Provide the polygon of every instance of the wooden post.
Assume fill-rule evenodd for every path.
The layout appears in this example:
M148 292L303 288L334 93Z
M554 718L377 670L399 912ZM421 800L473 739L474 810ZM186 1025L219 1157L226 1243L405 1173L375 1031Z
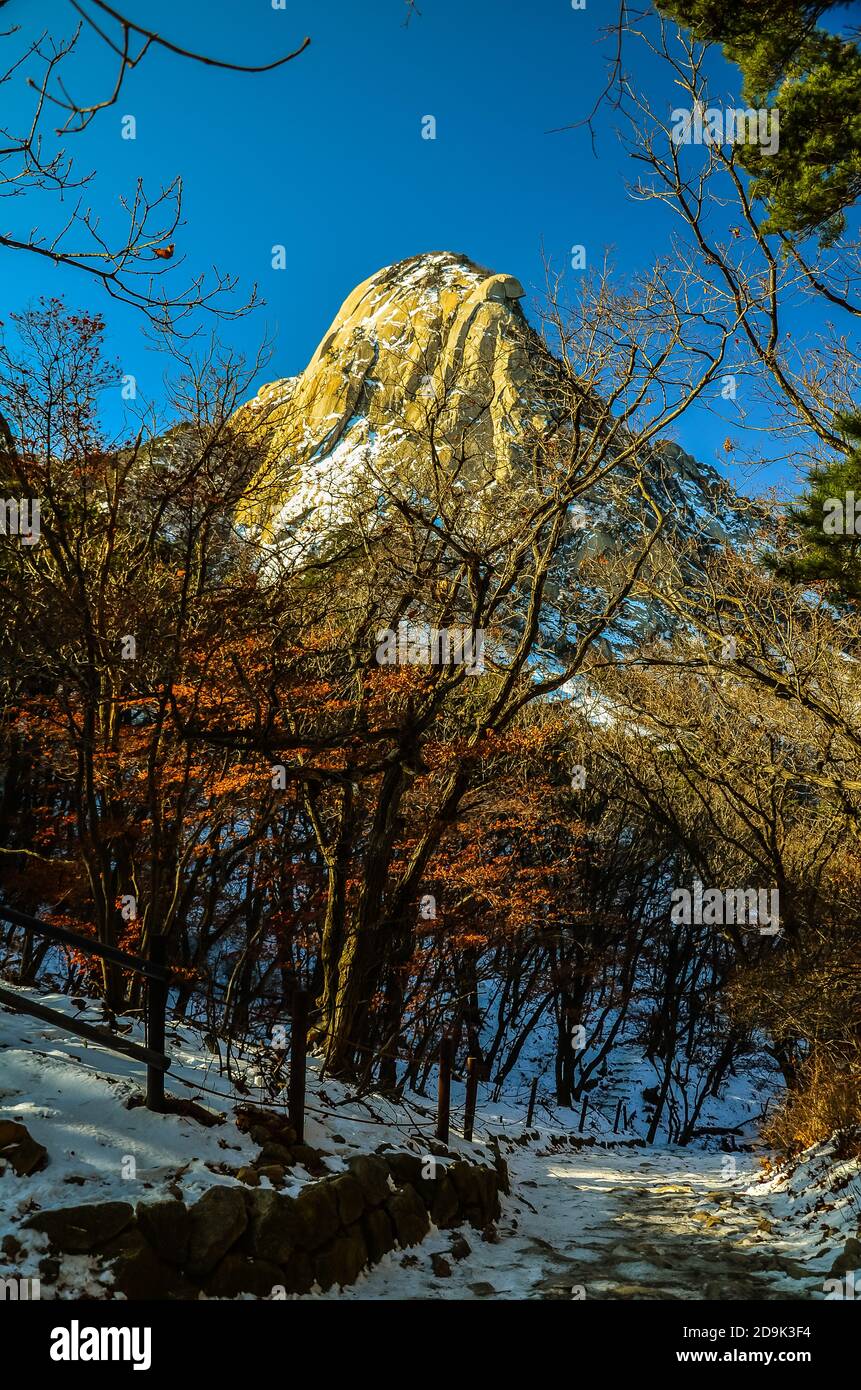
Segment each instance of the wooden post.
M438 1103L436 1137L443 1144L448 1144L450 1123L450 1099L453 1045L453 1039L449 1036L445 1036L441 1040L439 1054Z
M467 1058L466 1065L467 1074L463 1136L465 1140L472 1141L474 1124L477 1096L479 1073L478 1059L472 1056Z
M291 1055L288 1110L290 1124L296 1132L298 1143L304 1143L304 1124L306 1077L306 1063L308 1020L308 996L307 991L300 989L295 991L292 1012L291 1043Z
M618 1132L618 1128L619 1120L622 1108L622 1098L618 1100L615 1114L613 1130L614 1134Z
M525 1125L527 1129L531 1127L533 1120L534 1109L536 1100L538 1083L538 1076L536 1075L532 1082Z
M583 1101L578 1129L581 1133L584 1127L589 1098L587 1093L583 1096Z
M168 991L166 978L150 976L147 980L147 1046L152 1051L163 1055L165 1048L165 1021ZM147 1076L146 1106L151 1111L160 1113L164 1111L165 1096L164 1087L164 1069L148 1063ZM152 964L163 969L166 961L166 942L162 935L151 935L149 945L149 959Z

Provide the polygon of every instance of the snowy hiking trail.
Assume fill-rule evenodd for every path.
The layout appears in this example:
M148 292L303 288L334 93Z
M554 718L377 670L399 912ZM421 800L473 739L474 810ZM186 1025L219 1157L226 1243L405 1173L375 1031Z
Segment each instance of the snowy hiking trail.
M507 1156L512 1176L512 1196L506 1200L496 1243L485 1243L479 1232L463 1228L472 1255L460 1262L451 1257L452 1232L435 1232L411 1252L390 1254L351 1289L332 1291L323 1297L355 1299L511 1299L794 1300L823 1297L823 1280L836 1252L833 1238L812 1258L811 1236L777 1209L780 1198L744 1192L760 1171L750 1155L736 1155L738 1173L732 1180L723 1176L722 1154L666 1149L588 1150L558 1154L519 1150ZM440 1278L433 1271L432 1255L443 1255L452 1272Z
M304 1296L328 1299L764 1299L823 1299L828 1274L847 1240L861 1234L861 1166L856 1158L840 1159L826 1144L812 1151L789 1176L765 1177L754 1154L659 1147L601 1147L600 1141L584 1144L553 1116L554 1129L536 1128L527 1135L516 1110L479 1107L476 1134L495 1135L512 1179L493 1241L472 1228L433 1231L417 1246L389 1254L352 1287ZM186 1118L127 1108L142 1082L140 1065L12 1010L0 1009L0 1118L18 1119L49 1152L48 1166L22 1181L7 1172L0 1180L0 1236L20 1233L20 1221L35 1206L67 1206L71 1202L136 1201L178 1192L191 1204L219 1180L235 1184L234 1168L254 1161L258 1146L228 1118L239 1097L194 1028L176 1022L168 1035L173 1057L170 1088L224 1113L224 1123L208 1129ZM424 1097L395 1104L379 1095L358 1100L332 1080L321 1081L311 1059L305 1140L319 1148L329 1173L344 1172L351 1155L386 1147L426 1154L434 1116ZM104 1279L84 1256L66 1259L57 1287L44 1286L43 1297L105 1297ZM453 1131L449 1147L456 1156L490 1161L493 1151L482 1141L468 1145ZM291 1169L283 1191L295 1196L312 1177L300 1166ZM67 995L37 996L62 1011L75 1008ZM24 1276L36 1275L40 1251L34 1249L22 1266ZM137 1160L132 1186L122 1168L125 1154ZM93 1002L84 1015L99 1023L99 1007ZM254 1085L253 1064L249 1063L246 1091Z
M552 1190L539 1183L536 1193L561 1207L548 1267L535 1292L546 1298L571 1297L571 1284L585 1286L586 1297L684 1299L796 1298L809 1296L806 1284L812 1280L819 1290L823 1281L789 1254L785 1241L776 1241L761 1200L744 1195L745 1182L721 1180L720 1157L714 1154L678 1156L665 1152L648 1157L639 1149L621 1175L611 1155L610 1173L594 1150L584 1160L549 1161L547 1171ZM565 1218L565 1206L582 1216L573 1232ZM569 1200L557 1201L560 1190Z

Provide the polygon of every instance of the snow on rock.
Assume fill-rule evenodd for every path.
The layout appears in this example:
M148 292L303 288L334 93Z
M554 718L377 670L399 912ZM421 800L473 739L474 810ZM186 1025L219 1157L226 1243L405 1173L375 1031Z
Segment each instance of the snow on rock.
M303 553L309 544L318 544L338 524L353 524L374 510L380 469L389 477L418 480L426 443L428 410L439 411L436 436L439 459L443 465L465 448L472 461L464 471L477 491L512 474L528 412L523 393L528 376L527 324L519 303L525 292L513 276L491 273L463 256L441 252L418 256L377 272L351 292L301 376L264 386L243 410L266 450L267 461L250 488L238 520L273 541L284 556Z
M265 458L236 515L240 527L266 543L269 564L296 565L336 542L341 531L370 536L392 496L457 513L458 529L482 545L499 523L494 495L502 488L529 510L537 503L533 463L539 441L559 437L572 407L570 378L527 319L521 304L525 290L514 276L492 272L458 253L434 252L413 257L376 272L352 291L302 374L266 385L236 414L257 441ZM715 473L668 440L653 448L644 466L662 511L671 511L686 534L707 545L734 535L736 521L731 490ZM623 552L641 519L640 493L630 468L623 468L572 501L563 582L568 583L579 558ZM651 612L628 613L633 636L650 632L653 624ZM603 414L584 387L580 395L590 417Z

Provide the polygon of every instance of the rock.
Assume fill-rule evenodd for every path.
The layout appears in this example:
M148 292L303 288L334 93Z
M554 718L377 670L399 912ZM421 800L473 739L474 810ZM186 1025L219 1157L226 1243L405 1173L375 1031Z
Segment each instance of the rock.
M33 1138L24 1125L16 1121L5 1121L0 1121L0 1155L12 1168L19 1177L29 1176L45 1167L48 1160L47 1149Z
M110 1262L110 1272L113 1289L130 1301L143 1301L189 1299L196 1298L198 1291L178 1270L159 1257L137 1227L130 1227L107 1244L100 1253Z
M829 1272L830 1277L841 1276L850 1272L861 1269L861 1241L851 1236L846 1242L842 1253L835 1261Z
M499 1214L497 1189L498 1180L495 1168L478 1166L459 1161L450 1167L449 1172L458 1194L462 1213L473 1225L480 1229L484 1227Z
M434 1275L438 1277L451 1277L452 1271L452 1267L442 1254L434 1253L431 1257L431 1262Z
M348 1162L349 1169L361 1187L366 1203L371 1206L378 1206L386 1201L390 1193L388 1165L380 1158L374 1155L358 1155L351 1158Z
M394 1180L398 1185L409 1184L417 1189L423 1181L427 1181L423 1177L423 1162L420 1156L404 1152L395 1152L387 1156L388 1165Z
M106 1202L38 1212L23 1222L23 1228L45 1233L54 1249L69 1254L81 1254L88 1253L105 1244L131 1224L134 1214L131 1204L120 1202Z
M425 1206L412 1186L406 1184L388 1198L386 1207L394 1226L398 1241L401 1247L407 1247L421 1242L429 1228L429 1220Z
M238 1187L216 1186L207 1191L189 1210L190 1228L188 1269L191 1274L201 1276L208 1275L246 1229L247 1219L244 1193Z
M254 1162L254 1166L259 1169L266 1166L279 1165L286 1167L292 1166L296 1161L294 1154L290 1149L279 1143L269 1142L263 1147Z
M246 1165L239 1168L236 1175L238 1180L247 1185L255 1187L259 1185L259 1174L257 1168Z
M529 373L526 320L518 301L523 291L515 277L490 272L461 255L436 251L384 268L357 287L348 297L307 367L298 377L268 384L240 411L241 423L260 435L261 476L251 481L237 521L263 531L278 517L277 540L295 528L297 549L307 553L325 527L325 508L307 506L308 495L317 487L315 465L335 469L331 454L336 445L359 455L370 440L387 435L390 421L397 418L403 431L386 442L383 469L419 488L424 458L415 448L431 399L443 401L436 448L443 468L457 456L471 459L468 483L477 489L510 476L523 452L522 440L534 414L526 389ZM280 487L272 487L272 462L289 454L294 465L288 473L279 469ZM302 420L301 443L297 444L296 420Z
M60 1277L62 1267L60 1259L56 1257L44 1257L39 1262L40 1280L46 1284L56 1284Z
M457 1192L448 1174L444 1172L437 1180L430 1210L431 1219L434 1225L442 1230L456 1224L460 1215L460 1204Z
M478 1175L479 1171L477 1166L460 1161L449 1167L448 1174L455 1188L462 1210L475 1209L481 1205L482 1195Z
M542 1279L534 1286L535 1290L540 1290L542 1298L549 1301L571 1301L575 1296L575 1291L579 1286L574 1285L571 1274L555 1273ZM671 1296L656 1286L650 1293L640 1293L639 1298L658 1298ZM721 1295L708 1294L709 1298ZM706 1283L704 1291L709 1287Z
M309 1292L315 1282L315 1271L311 1258L305 1251L296 1250L284 1268L281 1281L287 1294L303 1294Z
M241 1294L250 1294L258 1298L270 1298L274 1288L284 1284L284 1275L277 1265L263 1259L250 1257L237 1253L229 1253L221 1259L205 1283L204 1290L208 1297L219 1298L234 1298Z
M506 1195L510 1195L510 1178L507 1163L497 1151L495 1158L495 1167L497 1174L498 1191Z
M136 1215L139 1228L158 1256L172 1265L183 1266L188 1258L191 1224L189 1212L184 1202L171 1199L165 1199L152 1202L139 1202L136 1208Z
M467 1257L471 1254L471 1248L467 1241L462 1235L458 1235L453 1240L450 1249L450 1253L453 1259L459 1261Z
M238 1172L237 1167L224 1161L217 1161L205 1160L205 1167L214 1174L221 1176L236 1177Z
M396 1239L390 1218L385 1210L380 1208L373 1208L366 1212L362 1222L362 1226L370 1263L375 1264L394 1248Z
M236 1106L235 1115L237 1129L243 1133L249 1133L252 1141L261 1145L273 1141L289 1147L293 1145L297 1138L296 1132L285 1115L263 1109L247 1103ZM259 1137L255 1137L255 1133L259 1133Z
M302 1144L293 1146L292 1153L292 1161L297 1162L313 1175L317 1175L328 1172L322 1160L322 1154L317 1150L307 1145Z
M365 1201L361 1186L355 1176L350 1173L344 1173L335 1178L330 1184L335 1197L336 1204L341 1224L345 1226L350 1226L358 1220L365 1209Z
M301 1247L309 1251L314 1251L331 1239L339 1228L339 1219L332 1184L323 1182L308 1185L300 1193L296 1200L296 1206L301 1224Z
M260 1259L279 1265L286 1265L302 1242L304 1233L302 1214L297 1201L291 1197L263 1189L249 1193L250 1231L251 1251Z
M287 1171L284 1166L277 1164L270 1164L256 1169L259 1179L266 1178L275 1187L282 1187L285 1181L285 1176Z
M498 1176L495 1168L480 1168L479 1186L483 1196L482 1214L484 1218L485 1225L489 1225L500 1217L501 1211L499 1200Z
M20 1241L13 1234L9 1233L4 1236L0 1242L0 1251L9 1259L13 1261L20 1257L24 1250L24 1248Z
M319 1250L315 1256L314 1267L317 1281L324 1291L335 1285L343 1286L353 1284L368 1261L368 1252L361 1230L357 1224L338 1236L328 1245Z
M0 1120L0 1151L11 1145L20 1143L26 1138L30 1137L27 1129L21 1122L9 1120Z

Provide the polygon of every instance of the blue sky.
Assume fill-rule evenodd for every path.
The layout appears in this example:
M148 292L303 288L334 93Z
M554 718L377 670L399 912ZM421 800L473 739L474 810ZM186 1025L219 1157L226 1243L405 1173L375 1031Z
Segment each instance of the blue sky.
M666 244L669 221L655 206L631 203L624 183L633 173L608 118L600 125L596 159L586 129L548 135L547 131L586 115L604 84L607 44L599 32L611 15L609 0L587 0L586 11L573 10L569 0L419 0L421 12L405 27L405 0L287 0L286 10L274 10L270 0L209 0L209 4L124 0L129 15L180 43L240 62L265 62L311 35L311 48L285 68L258 77L211 70L155 50L129 76L119 104L66 144L82 168L98 170L87 196L109 224L139 175L151 191L182 174L185 224L174 238L189 271L216 265L258 285L267 305L250 318L223 326L222 335L250 354L267 332L275 351L261 381L301 371L349 290L374 271L400 258L435 249L459 250L491 268L518 276L530 292L541 290L541 246L561 266L577 242L597 261L608 246L623 273L645 267ZM108 318L111 347L147 397L159 398L162 364L146 346L139 319L74 273L4 250L0 255L0 289L6 309L20 308L39 293L63 293L72 304L102 309ZM114 66L99 44L89 41L74 71L87 98L108 94ZM699 414L678 432L682 446L717 464L726 426ZM67 0L45 0L38 18L53 34L67 33L74 17ZM21 80L5 88L4 124L28 108L29 95ZM6 204L6 227L37 223L39 214ZM13 0L3 19L29 20L27 0ZM128 113L137 119L137 139L121 140L120 121ZM271 247L286 246L287 270L271 269ZM437 139L421 139L422 116L436 117ZM638 54L637 78L656 79Z

